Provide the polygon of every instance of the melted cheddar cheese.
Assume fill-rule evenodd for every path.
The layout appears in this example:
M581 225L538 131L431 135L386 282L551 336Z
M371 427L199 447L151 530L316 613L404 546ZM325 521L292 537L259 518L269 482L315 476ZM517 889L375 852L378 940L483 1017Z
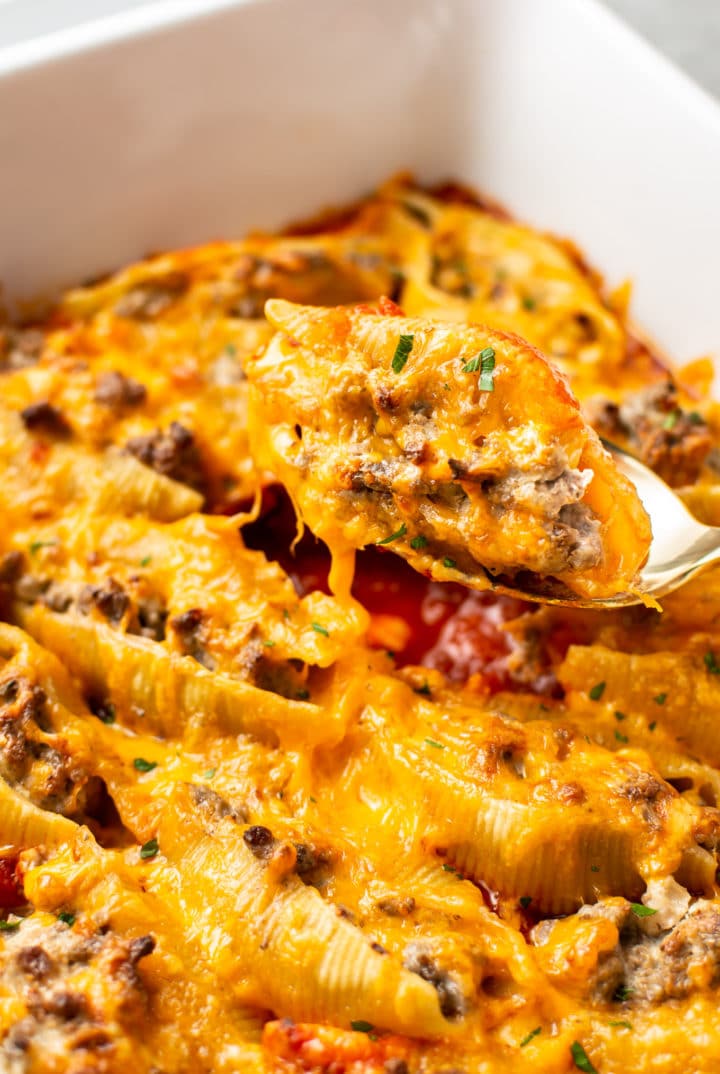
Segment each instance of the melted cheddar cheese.
M65 295L44 321L2 329L0 351L0 1068L19 1074L263 1072L267 1074L510 1074L519 1070L713 1074L719 1068L720 892L716 883L720 787L720 572L712 570L654 608L595 611L533 606L486 589L487 575L523 568L552 575L581 593L628 588L648 546L647 520L632 492L612 470L593 430L618 441L669 478L699 518L719 524L718 409L708 400L709 362L671 373L628 325L625 296L608 297L571 245L522 225L456 185L427 192L400 178L344 212L287 232L164 254ZM579 510L600 530L603 555L594 563L573 561L568 528L580 536ZM288 493L312 533L298 535Z

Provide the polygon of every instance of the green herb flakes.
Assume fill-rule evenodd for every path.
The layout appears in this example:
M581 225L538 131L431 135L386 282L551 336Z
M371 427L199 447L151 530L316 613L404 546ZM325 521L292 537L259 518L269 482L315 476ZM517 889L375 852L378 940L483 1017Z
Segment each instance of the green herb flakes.
M392 361L392 369L394 373L398 374L402 371L413 348L414 338L413 334L401 334L394 353Z
M157 762L147 760L141 757L136 757L133 761L133 765L136 770L143 773L146 773L151 771L157 767Z
M616 740L624 744L627 744L629 740L628 736L622 733L619 729L615 729L614 735Z
M312 622L311 625L312 629L317 633L325 637L329 637L329 631L325 627L320 624L316 622Z
M518 901L521 908L526 909L531 905L532 901L532 896L521 896Z
M628 1020L615 1020L608 1023L609 1027L621 1027L630 1030L634 1029L632 1025Z
M350 1024L352 1029L357 1032L370 1033L374 1031L374 1025L364 1020L353 1020Z
M652 732L654 731L657 725L657 721L653 720L648 726L649 731Z
M310 699L310 694L309 690L305 689L301 689L296 692L296 698L304 701Z
M448 569L456 569L456 562L449 557L444 557L442 562L444 567Z
M666 416L662 424L663 429L668 431L673 429L682 415L682 412L677 408L676 408Z
M655 915L658 911L653 908L640 903L631 903L630 910L639 918L643 918Z
M540 1034L542 1030L542 1026L537 1026L526 1035L519 1043L519 1047L522 1048L526 1047L532 1040Z
M596 701L600 700L604 692L606 685L605 680L595 684L589 691L589 696L591 700Z
M146 860L154 858L159 853L159 844L157 838L152 838L142 845L140 849L140 858Z
M146 567L150 564L152 560L152 556L147 555L141 559L139 565L142 567Z
M206 780L211 780L215 776L216 772L216 768L215 767L207 769L202 775L202 778Z
M412 549L418 551L426 547L428 543L428 541L426 537L422 535L418 535L410 540L410 545Z
M712 650L708 650L704 656L704 662L707 669L710 674L716 675L720 674L720 664L717 660L715 654Z
M444 749L445 747L444 745L430 738L425 738L425 743L432 747L436 749Z
M495 352L490 346L481 353L481 375L479 381L479 387L481 391L490 392L494 391Z
M571 1054L576 1068L588 1074L598 1074L597 1070L590 1060L582 1044L577 1041L573 1041L570 1047Z
M653 697L653 701L657 704L663 706L668 696L668 692L663 692L658 694Z
M530 296L525 296L522 300L522 305L525 310L530 311L534 310L537 304L535 299Z
M495 350L491 347L487 347L478 355L469 360L463 367L463 372L472 373L480 371L479 386L481 391L490 392L494 390L494 383L493 379L495 364Z
M19 921L12 922L2 919L4 920L0 920L0 932L13 932L19 929L20 923Z
M70 927L75 923L76 917L74 913L66 911L61 911L57 916L59 921L61 921Z
M407 532L407 528L404 522L398 530L382 540L377 542L378 545L386 545L405 536Z

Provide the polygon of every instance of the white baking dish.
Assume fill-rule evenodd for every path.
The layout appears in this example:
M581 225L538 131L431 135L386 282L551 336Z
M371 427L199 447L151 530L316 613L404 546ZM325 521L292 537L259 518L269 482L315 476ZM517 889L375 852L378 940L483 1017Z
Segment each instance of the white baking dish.
M594 0L227 0L176 0L133 9L0 51L0 276L13 300L48 292L153 250L240 233L253 226L270 226L361 193L395 169L411 168L423 178L458 177L496 196L523 218L575 238L614 284L629 274L636 281L636 319L681 359L720 348L720 108Z

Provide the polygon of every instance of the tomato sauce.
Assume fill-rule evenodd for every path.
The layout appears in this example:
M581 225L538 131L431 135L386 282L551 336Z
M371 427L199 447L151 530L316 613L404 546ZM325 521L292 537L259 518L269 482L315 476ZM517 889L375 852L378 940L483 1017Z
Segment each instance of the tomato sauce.
M422 665L442 671L452 683L461 684L478 675L489 690L522 690L545 694L557 694L557 684L550 670L553 662L547 645L537 645L534 657L536 672L529 676L523 663L520 643L504 626L521 615L534 613L538 607L511 597L485 592L476 592L454 583L441 583L425 578L390 550L372 547L358 552L353 594L373 617L402 621L401 644L391 646L397 666ZM328 592L330 557L327 547L307 531L292 550L296 529L294 509L285 492L275 486L266 490L260 519L242 529L246 544L280 563L301 596L313 590Z
M25 902L21 882L17 874L17 857L0 858L0 909L7 910L20 906Z

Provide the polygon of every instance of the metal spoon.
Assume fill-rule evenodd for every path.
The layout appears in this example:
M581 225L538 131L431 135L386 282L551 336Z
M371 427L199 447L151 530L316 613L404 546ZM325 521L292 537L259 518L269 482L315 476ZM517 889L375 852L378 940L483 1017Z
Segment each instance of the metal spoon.
M528 574L519 574L511 578L499 578L495 590L537 602L591 608L608 608L643 604L642 595L652 598L659 598L675 590L708 566L720 560L720 528L703 525L694 518L680 499L652 470L612 443L604 441L604 445L613 455L618 467L635 486L641 500L651 519L653 538L647 562L641 571L637 591L600 599L582 599L558 582Z

